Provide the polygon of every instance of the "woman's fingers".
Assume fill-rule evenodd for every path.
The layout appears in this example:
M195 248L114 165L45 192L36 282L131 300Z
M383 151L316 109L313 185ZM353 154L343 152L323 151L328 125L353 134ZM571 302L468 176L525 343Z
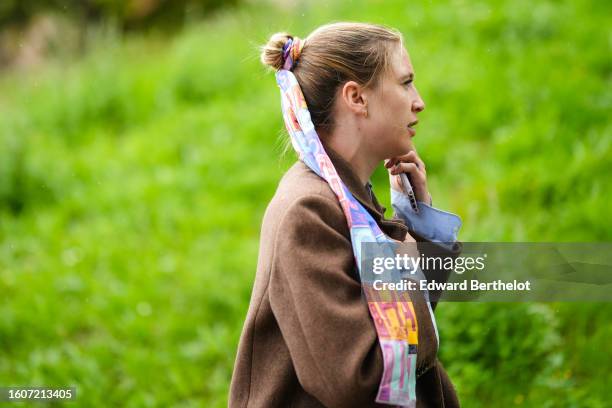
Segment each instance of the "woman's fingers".
M405 155L399 156L389 159L385 161L385 167L390 168L394 166L400 162L409 162L414 163L421 169L425 170L425 164L418 155L415 150L411 150L410 152Z
M397 175L401 173L409 173L413 182L418 182L421 178L425 178L422 172L419 168L415 163L408 163L404 162L402 163L398 163L389 170L392 175Z
M426 180L426 176L424 170L420 170L415 163L399 163L390 169L390 177L396 178L400 173L408 173L410 176L410 182L417 199L424 202L430 202L429 197ZM399 189L395 190L406 190L406 186L403 185L403 182L399 181L398 185Z
M413 151L414 155L413 155L416 161L416 162L421 170L425 171L425 164L421 159L416 152L417 151Z
M385 161L385 167L389 169L390 168L396 164L399 160L397 157L393 157L395 158L387 159Z
M398 191L402 191L403 184L398 175L402 173L408 173L410 176L410 181L417 200L431 203L431 196L428 191L427 184L427 176L424 162L421 160L416 151L412 150L407 154L389 159L384 163L389 173L392 188Z
M416 164L420 168L424 170L425 168L425 164L418 155L416 151L412 150L407 154L399 157L400 161L412 162Z

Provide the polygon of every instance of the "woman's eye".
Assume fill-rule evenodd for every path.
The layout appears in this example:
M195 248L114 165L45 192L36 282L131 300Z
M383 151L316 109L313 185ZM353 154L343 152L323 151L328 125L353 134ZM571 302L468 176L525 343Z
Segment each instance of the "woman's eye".
M408 80L404 82L404 85L409 85L413 82L412 80Z

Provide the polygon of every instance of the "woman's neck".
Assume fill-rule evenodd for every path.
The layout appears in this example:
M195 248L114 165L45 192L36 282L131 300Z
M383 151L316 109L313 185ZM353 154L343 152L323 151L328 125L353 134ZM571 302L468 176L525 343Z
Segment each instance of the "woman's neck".
M327 142L327 144L347 162L351 165L357 176L363 185L367 183L380 161L375 157L373 157L372 152L365 148L360 141L344 136L352 133L345 133L342 135L334 131L332 134L322 136Z

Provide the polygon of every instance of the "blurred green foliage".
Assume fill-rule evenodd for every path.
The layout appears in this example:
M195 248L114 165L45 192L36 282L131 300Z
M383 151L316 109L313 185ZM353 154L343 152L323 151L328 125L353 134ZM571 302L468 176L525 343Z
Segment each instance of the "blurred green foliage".
M416 84L426 103L415 142L427 166L434 205L460 214L464 223L460 236L463 241L611 241L612 224L609 216L611 139L610 106L610 5L596 1L415 2L366 0L349 3L301 2L281 8L247 4L190 27L170 39L151 34L97 39L86 56L77 62L52 61L31 71L4 73L0 83L0 385L77 385L80 404L90 406L225 406L236 347L248 303L256 265L260 221L283 171L296 159L292 154L281 156L284 134L275 79L259 65L257 49L273 31L287 30L303 37L318 25L335 20L359 20L387 24L403 31L416 73ZM442 359L465 406L605 407L608 398L612 306L605 304L442 304L437 309ZM376 192L389 207L386 175L380 167L374 177Z
M106 0L1 0L0 5L0 27L7 24L25 24L36 14L53 12L67 15L73 18L78 18L82 23L94 21L98 22L111 20L116 22L124 28L140 28L163 25L168 27L201 17L224 6L237 4L239 0Z

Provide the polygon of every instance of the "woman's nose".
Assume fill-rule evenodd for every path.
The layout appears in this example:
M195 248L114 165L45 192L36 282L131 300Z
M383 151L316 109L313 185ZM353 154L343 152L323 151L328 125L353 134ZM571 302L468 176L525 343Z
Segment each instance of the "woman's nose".
M419 112L423 111L425 108L425 104L417 91L416 98L413 103L412 107L414 112L418 113Z
M425 105L421 98L419 100L414 103L413 106L413 111L417 113L422 111L425 109Z

